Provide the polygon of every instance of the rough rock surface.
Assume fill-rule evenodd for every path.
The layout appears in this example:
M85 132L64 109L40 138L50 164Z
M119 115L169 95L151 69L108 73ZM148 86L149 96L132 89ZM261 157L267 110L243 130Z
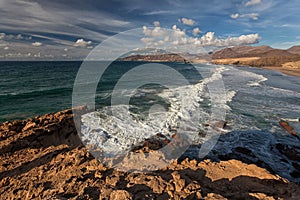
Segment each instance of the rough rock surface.
M167 167L158 171L143 174L127 173L108 168L92 157L79 140L74 124L72 110L68 110L53 114L49 114L22 121L7 122L0 125L0 193L1 199L300 199L300 187L253 164L246 164L238 160L232 160L217 162L212 162L208 160L199 161L185 159L180 162L176 161ZM279 147L279 149L289 150Z

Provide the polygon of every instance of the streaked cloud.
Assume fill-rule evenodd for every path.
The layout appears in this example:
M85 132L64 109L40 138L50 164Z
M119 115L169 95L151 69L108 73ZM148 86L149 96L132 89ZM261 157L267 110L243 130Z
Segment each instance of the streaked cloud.
M253 13L245 14L233 13L235 14L231 14L230 16L232 19L245 18L249 18L253 20L258 20L259 18L259 14L257 13Z
M185 44L195 47L194 42L198 45L211 44L221 45L228 44L249 43L259 41L264 45L280 45L280 43L289 42L299 43L299 12L300 0L283 1L275 0L251 0L229 1L212 0L203 2L192 0L186 2L175 0L161 0L157 1L139 0L126 1L116 0L107 1L103 0L88 0L84 1L80 0L65 1L57 0L46 1L38 0L0 0L0 57L5 58L7 54L11 60L15 55L17 60L26 55L26 59L45 59L52 56L56 59L81 59L91 51L91 49L109 37L121 32L146 25L144 32L149 35L142 38L146 43L171 44L180 46ZM173 34L166 33L162 27L172 27ZM38 47L31 45L36 42L44 44ZM263 39L249 33L263 35ZM279 38L283 33L287 38ZM147 28L154 24L154 28ZM197 28L199 23L199 31Z

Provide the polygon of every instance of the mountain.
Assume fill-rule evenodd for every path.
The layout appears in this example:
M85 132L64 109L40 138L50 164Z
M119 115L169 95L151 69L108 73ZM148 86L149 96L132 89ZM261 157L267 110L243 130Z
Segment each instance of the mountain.
M232 48L225 48L227 49L223 49L217 52L212 54L212 58L215 59L230 58L235 58L240 57L238 53L233 50Z
M155 62L186 62L201 63L205 63L210 62L211 58L208 54L194 54L184 53L180 54L170 53L167 53L163 54L154 54L142 55L140 54L132 55L118 59L121 61L136 61Z
M288 49L287 51L294 54L300 54L300 45L296 46L294 46Z
M185 62L185 59L179 55L177 54L163 54L147 55L143 55L137 54L139 55L134 55L128 56L120 59L118 60L125 61L141 61L152 62L150 61L159 62Z
M258 67L272 66L276 66L280 67L284 64L290 62L295 62L300 61L300 46L296 46L292 47L288 50L274 49L268 46L237 46L239 47L227 48L223 49L212 54L212 58L214 63L219 64L227 64L246 65Z
M271 50L266 52L259 55L257 56L264 57L270 57L268 58L273 57L292 57L296 56L295 54L288 52L290 51L277 49L273 49Z
M223 49L212 54L212 58L215 59L231 58L248 57L259 57L260 55L272 50L274 49L269 46L236 46L238 47L227 48Z

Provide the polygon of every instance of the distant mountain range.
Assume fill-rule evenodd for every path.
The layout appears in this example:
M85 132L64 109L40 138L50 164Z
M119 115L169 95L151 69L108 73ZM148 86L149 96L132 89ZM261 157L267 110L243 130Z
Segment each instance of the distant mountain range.
M293 68L298 68L298 62L296 61L300 61L300 45L298 46L294 46L286 50L279 49L275 49L269 46L240 46L228 48L225 48L221 50L204 55L205 54L187 54L189 53L181 54L168 53L143 55L139 54L132 55L119 59L123 61L135 61L158 62L191 62L193 63L210 62L218 64L225 64L248 65L257 67L272 66L287 66L286 63L291 63L297 64L297 66L293 66Z
M229 64L248 65L258 67L272 66L276 66L280 67L289 62L293 62L300 61L300 46L294 46L286 50L276 49L272 48L268 46L240 46L238 47L226 48L216 52L212 54L212 62L219 64Z
M211 56L207 54L208 55L200 54L191 54L187 53L183 54L169 53L164 53L160 54L145 54L147 55L136 54L121 58L118 60L125 61L136 61L155 62L201 62L208 62L211 60Z

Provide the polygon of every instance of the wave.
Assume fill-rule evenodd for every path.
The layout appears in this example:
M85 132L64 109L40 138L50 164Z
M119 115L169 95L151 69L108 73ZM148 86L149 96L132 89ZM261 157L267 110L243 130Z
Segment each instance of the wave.
M107 156L113 156L126 153L131 149L131 147L158 133L160 133L168 138L172 137L170 130L178 129L183 124L191 130L189 133L188 138L193 139L197 136L192 133L198 133L203 123L208 122L211 118L210 112L205 109L201 108L201 105L209 95L205 89L208 83L209 84L222 79L222 72L227 69L224 67L219 67L213 71L211 76L202 80L198 83L193 85L187 85L174 88L164 89L156 95L167 100L170 105L168 110L151 107L149 116L145 119L140 119L138 115L139 114L129 113L130 106L126 105L115 105L110 107L106 107L98 111L86 114L82 118L83 125L81 130L82 134L82 140L89 145L95 145L103 150ZM230 91L226 97L215 98L218 101L216 106L223 106L222 110L227 109L226 101L231 101L236 92ZM141 89L142 92L154 92L153 90Z

